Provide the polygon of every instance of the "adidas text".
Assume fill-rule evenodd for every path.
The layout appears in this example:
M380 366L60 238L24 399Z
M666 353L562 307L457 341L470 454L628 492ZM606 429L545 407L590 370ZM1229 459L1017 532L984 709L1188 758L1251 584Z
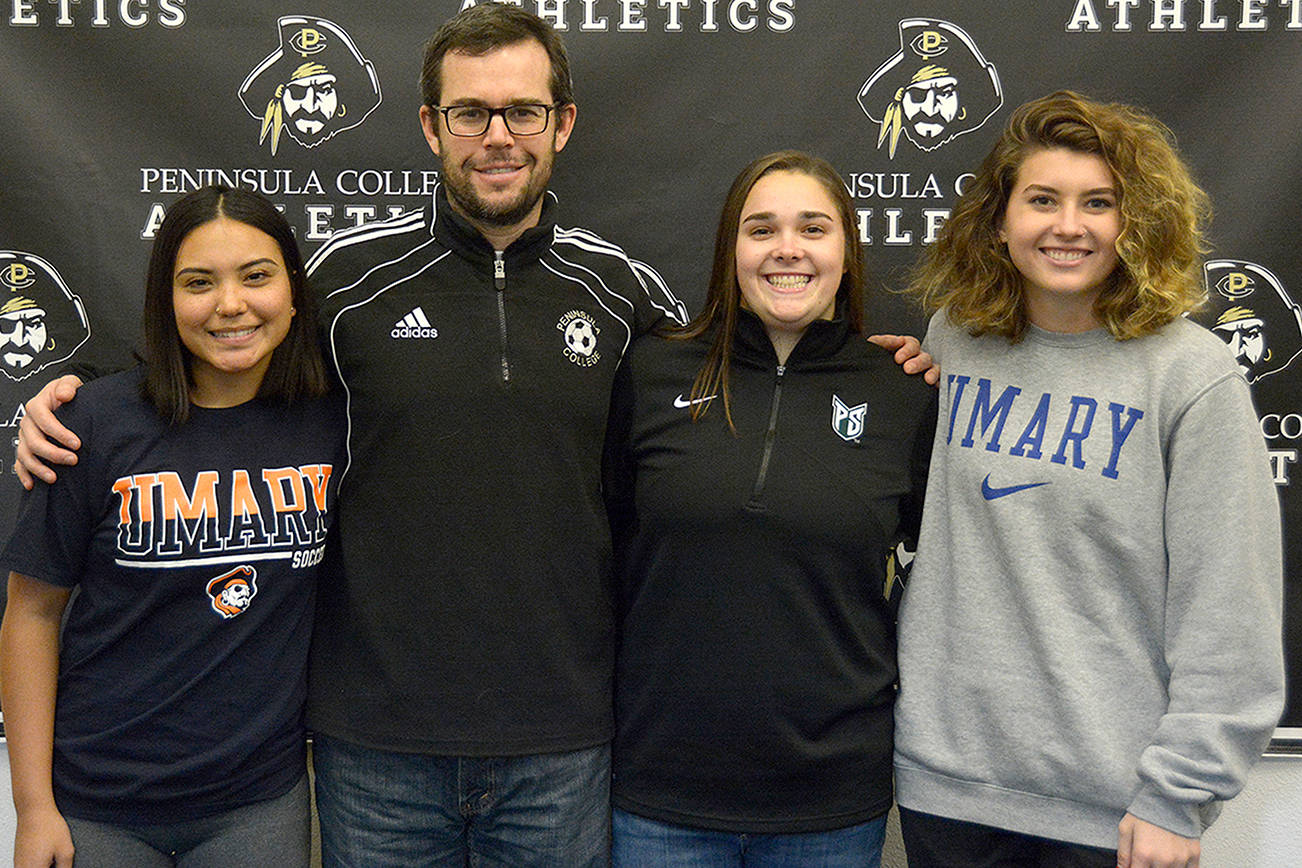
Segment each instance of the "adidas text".
M414 327L406 325L400 325L395 327L391 332L391 338L437 338L438 334L437 329L433 327Z

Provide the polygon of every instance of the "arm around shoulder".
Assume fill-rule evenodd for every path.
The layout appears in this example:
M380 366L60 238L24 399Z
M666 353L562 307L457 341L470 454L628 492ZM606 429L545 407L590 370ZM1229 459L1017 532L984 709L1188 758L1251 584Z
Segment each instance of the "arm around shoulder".
M59 422L55 410L72 400L83 382L77 375L65 375L47 383L40 392L26 403L24 414L19 426L19 436L16 451L15 471L25 489L31 489L36 478L52 485L58 475L49 465L71 465L77 462L76 451L82 444L77 435Z
M939 380L940 369L929 354L922 349L921 341L911 335L876 334L868 336L868 341L882 348L893 352L894 361L900 365L905 372L911 375L922 374L926 383L935 387Z

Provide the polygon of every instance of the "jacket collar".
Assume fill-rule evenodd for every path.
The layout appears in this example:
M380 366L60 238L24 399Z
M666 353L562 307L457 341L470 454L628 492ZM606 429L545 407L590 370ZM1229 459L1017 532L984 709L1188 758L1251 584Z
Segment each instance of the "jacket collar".
M851 336L847 319L838 315L833 320L817 320L809 325L788 358L786 366L830 357L840 350ZM738 313L737 327L733 345L733 353L738 359L766 366L777 366L777 355L760 318L748 310L740 309Z
M438 240L463 258L477 265L490 266L494 259L494 249L477 229L450 206L444 185L440 183L434 191L432 233ZM515 266L542 258L554 239L556 197L549 191L544 194L542 211L537 225L527 230L505 250L504 257L508 266Z

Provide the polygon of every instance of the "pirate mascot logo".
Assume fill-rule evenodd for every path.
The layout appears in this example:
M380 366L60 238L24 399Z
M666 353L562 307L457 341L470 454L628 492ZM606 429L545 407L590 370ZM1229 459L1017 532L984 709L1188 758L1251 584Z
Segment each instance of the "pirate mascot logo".
M1277 277L1264 267L1247 261L1223 259L1207 261L1204 266L1204 275L1209 297L1208 311L1201 318L1230 348L1248 382L1253 383L1288 366L1302 351L1302 307L1292 300Z
M857 95L864 112L879 128L877 147L888 141L888 156L894 158L901 132L921 150L932 151L960 135L981 127L1003 104L1001 86L995 67L986 61L970 36L950 22L934 19L916 18L899 21L901 49L874 72Z
M280 46L251 72L240 87L239 96L247 111L262 123L259 144L270 138L271 154L276 155L283 131L305 148L315 147L340 132L360 125L381 102L379 85L373 64L361 55L348 35L337 25L325 19L306 16L290 16L278 19Z
M207 583L206 590L212 610L224 619L234 618L246 611L257 593L256 570L250 565L242 565L232 570L212 579Z
M6 429L0 467L0 534L8 535L16 518L22 489L11 472L18 429L25 412L22 404L38 389L28 379L44 369L70 359L89 338L90 332L83 304L49 263L39 257L19 251L0 250L0 373L0 405L5 408L0 428ZM4 602L0 593L0 608Z
M34 255L13 251L0 251L0 371L11 381L23 380L50 366L68 360L89 337L89 327L83 304L69 289L61 277L49 263Z

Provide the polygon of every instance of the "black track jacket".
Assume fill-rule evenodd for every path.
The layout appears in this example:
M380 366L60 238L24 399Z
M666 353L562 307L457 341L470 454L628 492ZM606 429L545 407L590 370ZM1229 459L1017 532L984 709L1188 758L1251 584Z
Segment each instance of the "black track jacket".
M584 748L610 739L614 633L608 529L599 493L600 460L612 381L629 343L666 315L682 319L683 311L650 269L586 230L557 228L549 195L540 222L500 255L450 208L442 188L422 211L337 234L309 261L309 276L323 299L322 343L347 400L348 462L341 479L336 550L323 579L310 671L308 726L332 736L379 749L447 755L520 755Z
M787 833L828 830L861 823L885 812L891 804L892 716L896 676L894 616L884 594L886 556L900 535L916 534L936 413L936 390L899 370L889 353L868 343L839 320L814 322L781 367L757 317L741 312L730 377L735 435L727 428L720 399L693 423L689 404L692 385L709 340L673 341L650 337L639 340L621 372L612 409L607 484L616 541L622 622L616 690L613 799L618 808L663 822L738 832Z

